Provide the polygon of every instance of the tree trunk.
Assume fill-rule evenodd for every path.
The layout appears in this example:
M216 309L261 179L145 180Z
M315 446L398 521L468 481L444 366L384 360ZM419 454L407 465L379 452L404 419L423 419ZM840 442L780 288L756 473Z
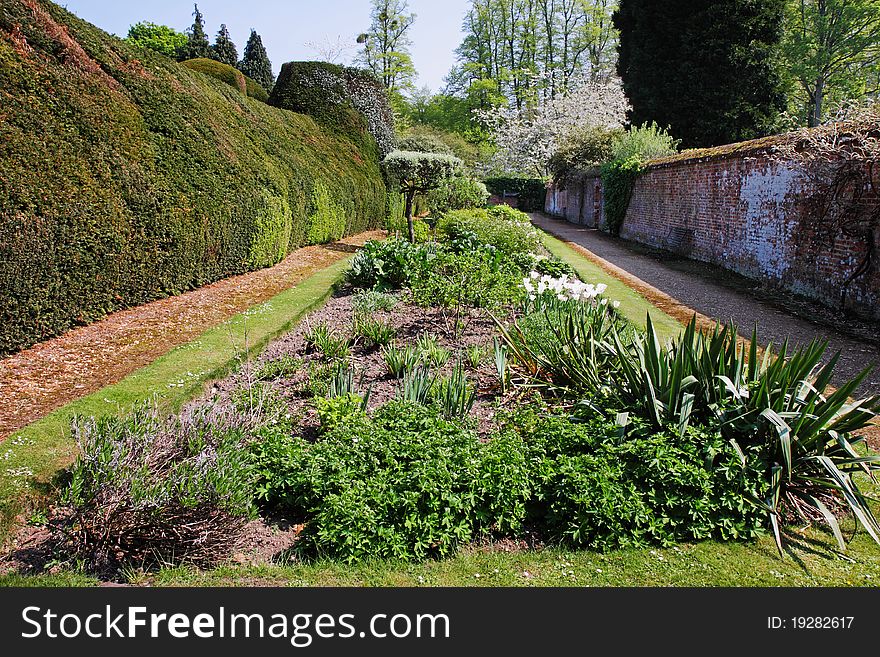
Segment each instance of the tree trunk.
M825 79L820 77L815 81L815 90L811 99L808 124L810 128L819 126L822 122Z
M407 220L410 242L415 244L415 237L413 217L413 208L415 192L410 190L406 195L405 215Z

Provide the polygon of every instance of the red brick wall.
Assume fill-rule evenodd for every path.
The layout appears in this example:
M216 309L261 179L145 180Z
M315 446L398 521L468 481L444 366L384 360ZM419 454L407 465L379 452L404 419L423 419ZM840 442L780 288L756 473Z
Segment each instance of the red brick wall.
M587 177L570 184L567 189L550 186L548 189L545 210L552 215L566 218L570 222L593 228L599 227L603 221L603 205L601 179L594 177Z
M815 206L820 188L814 171L775 161L758 152L724 157L662 163L649 168L638 178L621 232L623 238L666 249L694 259L712 263L773 286L815 298L833 307L843 304L859 314L880 318L880 262L875 262L867 273L852 279L868 250L866 239L846 236L835 220L820 216ZM547 211L579 224L596 225L584 220L578 199L595 200L598 179L590 178L568 186L568 190L549 190ZM877 204L877 198L868 192L859 204ZM880 249L880 230L876 231L874 242Z

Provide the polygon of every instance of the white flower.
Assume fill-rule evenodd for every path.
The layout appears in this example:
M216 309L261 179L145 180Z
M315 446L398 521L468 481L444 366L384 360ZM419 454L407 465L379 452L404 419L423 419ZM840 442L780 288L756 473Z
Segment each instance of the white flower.
M605 284L600 284L595 288L597 293L597 294L601 295L602 294L607 290L608 286Z
M620 302L615 300L612 305L616 309L620 308L621 304Z
M532 271L530 274L530 278L533 280L537 280L540 278L540 274L536 271Z

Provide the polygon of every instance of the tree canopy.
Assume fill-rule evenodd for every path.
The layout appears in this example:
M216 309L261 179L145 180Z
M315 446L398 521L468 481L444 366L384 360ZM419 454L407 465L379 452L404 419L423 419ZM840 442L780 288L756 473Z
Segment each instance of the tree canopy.
M416 193L426 193L440 186L444 181L452 177L461 169L462 161L456 157L445 154L396 150L388 154L382 164L388 180L398 180L401 192L405 195L406 203L405 211L408 224L410 241L415 241L413 218L413 203Z
M225 24L221 24L215 42L211 47L211 58L230 66L236 67L238 63L238 54L236 46L232 40Z
M192 26L186 31L187 41L178 52L178 59L181 61L199 58L211 58L211 50L207 35L204 30L205 20L196 3L193 14L194 20Z
M237 64L240 71L257 82L267 91L271 91L274 85L275 79L267 52L260 36L255 30L251 29L250 36L244 50L242 60Z
M409 33L416 17L409 9L407 0L372 0L371 25L369 31L359 36L358 42L362 44L361 63L375 74L383 83L386 89L391 92L402 92L412 89L416 74L409 49L411 45Z
M127 36L128 41L138 46L150 49L172 58L176 57L178 50L186 44L188 40L187 35L179 32L166 25L160 25L147 21L143 21L130 26Z

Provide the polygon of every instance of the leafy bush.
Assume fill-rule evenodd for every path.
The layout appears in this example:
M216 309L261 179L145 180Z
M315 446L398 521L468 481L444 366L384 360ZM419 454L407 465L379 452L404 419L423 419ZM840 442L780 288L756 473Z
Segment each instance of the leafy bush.
M424 306L439 306L461 310L465 307L495 308L513 303L522 295L518 285L521 273L514 263L494 250L480 249L461 253L441 251L424 267L418 269L411 284L414 303Z
M444 155L454 155L453 150L438 137L434 135L426 134L420 134L416 135L408 135L398 140L398 149L402 151L433 153Z
M197 58L182 62L182 65L192 70L202 73L219 80L236 89L243 95L248 95L246 78L242 73L232 66L207 58Z
M644 162L676 153L681 141L672 138L666 130L659 127L655 121L650 124L646 123L641 126L634 126L626 131L621 131L614 135L611 145L612 159L619 162L623 162L634 159Z
M449 212L438 221L438 230L452 241L471 232L480 243L492 246L508 256L531 253L540 250L542 245L540 235L523 213L509 210L505 211L494 209L488 210L462 210Z
M366 399L350 392L342 395L327 397L316 397L315 404L323 432L329 432L363 414L366 407Z
M380 80L365 70L320 62L290 62L283 65L269 98L269 103L274 106L311 116L334 132L346 134L361 134L365 127L372 139L368 142L362 139L360 145L366 153L378 153L379 160L395 148L394 119L388 95Z
M65 554L84 561L96 570L134 565L177 564L211 565L229 557L246 524L252 517L255 474L243 445L252 427L249 422L234 414L218 415L201 408L174 419L162 419L155 409L143 407L126 418L75 420L72 430L82 453L70 470L70 481L62 493L59 511L51 526Z
M570 132L558 146L556 152L550 157L549 168L555 181L563 183L571 176L593 170L614 158L613 146L616 140L620 138L625 131L618 129L612 130L600 127L591 127Z
M508 500L517 496L507 491L508 486L518 486L521 478L510 481L501 478L512 468L495 466L498 479L489 480L479 474L482 448L477 437L456 423L443 419L435 409L394 401L378 410L373 418L360 417L344 423L312 444L278 435L255 447L261 478L261 500L307 522L298 548L308 555L337 558L349 562L373 557L411 560L450 555L484 528L510 526Z
M454 210L483 207L489 199L489 193L485 185L481 182L466 176L456 176L448 179L439 186L428 193L428 205L432 213L441 214Z
M416 246L406 240L398 238L392 238L381 242L377 241L367 242L362 249L352 259L346 274L346 282L355 287L366 289L376 289L382 291L397 290L407 286L419 262L426 261L430 252L428 246Z
M546 182L540 179L518 178L502 178L489 178L484 181L488 190L491 194L499 197L505 192L518 194L518 208L524 212L543 211L546 198Z
M373 314L380 311L389 312L395 308L400 301L398 297L391 293L386 293L375 290L358 290L353 296L352 301L355 314Z
M345 133L317 126L312 118L270 107L160 55L111 36L52 3L9 0L0 12L0 33L20 33L31 50L16 49L8 39L0 39L0 73L4 89L0 178L5 183L0 198L0 244L0 352L9 353L119 310L192 289L220 279L276 263L293 249L305 245L314 189L319 181L344 211L347 232L359 232L382 224L387 194L375 146L362 147L361 140L372 141L364 129ZM60 34L70 47L59 45Z

